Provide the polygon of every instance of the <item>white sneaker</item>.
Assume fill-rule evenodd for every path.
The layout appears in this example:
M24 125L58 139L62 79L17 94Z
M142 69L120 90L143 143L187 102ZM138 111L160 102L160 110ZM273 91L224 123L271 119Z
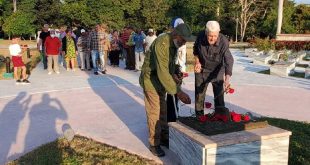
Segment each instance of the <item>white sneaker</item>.
M52 73L53 72L48 72L48 75L51 75Z
M59 70L58 72L57 70L56 74L60 74Z
M72 69L72 71L77 71L74 69Z

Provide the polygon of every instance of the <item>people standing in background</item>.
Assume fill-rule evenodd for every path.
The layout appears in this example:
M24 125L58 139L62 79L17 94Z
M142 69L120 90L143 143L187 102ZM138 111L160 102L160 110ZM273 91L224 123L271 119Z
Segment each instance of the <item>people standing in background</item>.
M126 43L128 42L130 34L128 31L128 28L126 27L124 27L121 35L122 49L123 49L122 54L123 52L123 57L125 57L125 65L126 63L125 69L129 69L128 59L128 55L129 47Z
M104 56L103 44L102 43L104 39L104 34L101 30L101 29L100 25L96 25L95 30L90 34L89 41L89 51L91 51L92 62L93 66L94 72L95 75L99 75L98 74L99 69L97 63L97 59L99 59L101 64L104 66L105 63L104 58L105 54ZM101 74L106 74L106 71L104 70L99 70L103 73Z
M144 52L146 51L144 50L145 44L145 35L143 34L141 29L138 29L136 34L133 37L133 41L135 45L135 71L140 71L144 61L145 56Z
M157 37L154 33L154 30L153 29L149 29L148 32L148 34L145 39L145 52L149 51L149 49L151 45L153 42Z
M59 50L61 46L61 42L60 42L59 38L56 37L55 30L51 29L53 30L50 30L50 36L47 37L44 44L45 46L44 51L45 49L45 54L47 55L48 65L48 73L49 75L52 74L53 70L58 74L60 73L59 71L58 58L59 54ZM51 67L54 66L54 68Z
M45 53L45 49L44 51L45 47L44 44L47 37L50 36L49 27L49 25L48 24L44 24L42 31L39 36L39 41L37 47L38 50L40 51L41 55L44 68L45 69L47 69L47 57Z
M103 33L104 37L104 39L102 40L104 55L104 61L105 63L103 69L106 73L107 68L106 70L107 63L108 65L108 61L109 53L111 48L110 44L110 40L108 32L108 28L106 24L102 24L101 27L101 32Z
M121 40L119 39L119 35L117 30L114 30L113 32L111 44L110 59L111 66L113 66L118 67L119 65L119 59L121 48Z
M90 70L90 55L88 49L89 49L88 46L89 38L85 30L83 29L81 29L81 35L78 39L77 44L79 52L79 54L81 61L81 69L82 71L86 69L89 70ZM85 64L86 61L86 66Z
M62 40L62 48L63 56L65 57L66 63L66 67L67 71L70 71L70 65L71 63L71 67L72 71L75 71L75 63L77 55L77 47L75 39L73 38L71 30L67 29L66 31L66 35Z
M131 70L135 70L135 44L134 39L135 33L133 27L128 27L128 33L130 33L130 35L127 43L125 44L129 47L128 50L127 58L128 62L128 69Z

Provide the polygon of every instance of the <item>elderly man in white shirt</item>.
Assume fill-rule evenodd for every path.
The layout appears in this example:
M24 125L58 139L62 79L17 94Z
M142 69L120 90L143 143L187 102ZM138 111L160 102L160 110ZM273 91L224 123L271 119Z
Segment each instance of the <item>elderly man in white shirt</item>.
M150 47L153 42L157 37L154 33L154 30L153 29L149 29L148 32L148 34L145 39L145 52L147 52L148 51Z

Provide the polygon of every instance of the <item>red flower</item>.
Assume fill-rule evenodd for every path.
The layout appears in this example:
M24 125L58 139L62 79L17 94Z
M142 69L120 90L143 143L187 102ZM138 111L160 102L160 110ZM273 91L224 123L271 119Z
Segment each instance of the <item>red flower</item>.
M231 117L232 121L236 122L240 122L241 120L241 115L237 113L233 112L229 113L231 114Z
M203 116L199 116L199 118L198 118L201 123L202 121L202 123L207 121L208 120L208 116L206 115L201 115Z
M188 77L190 75L188 73L184 72L183 74L183 78Z
M211 109L212 103L208 102L205 102L205 108L209 109L210 107Z
M229 88L228 93L233 94L234 93L234 89L233 88Z
M249 115L242 115L242 120L245 121L250 121L250 119Z
M232 118L233 121L236 122L240 122L241 120L241 115L234 115Z
M220 121L227 122L228 121L228 117L226 115L216 114L212 119L212 121Z

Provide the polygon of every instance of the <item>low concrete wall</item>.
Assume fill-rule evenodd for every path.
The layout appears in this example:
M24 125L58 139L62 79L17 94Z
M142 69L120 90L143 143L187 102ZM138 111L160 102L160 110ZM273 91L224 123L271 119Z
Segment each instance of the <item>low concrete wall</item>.
M276 39L276 40L283 41L310 41L310 34L277 34Z

